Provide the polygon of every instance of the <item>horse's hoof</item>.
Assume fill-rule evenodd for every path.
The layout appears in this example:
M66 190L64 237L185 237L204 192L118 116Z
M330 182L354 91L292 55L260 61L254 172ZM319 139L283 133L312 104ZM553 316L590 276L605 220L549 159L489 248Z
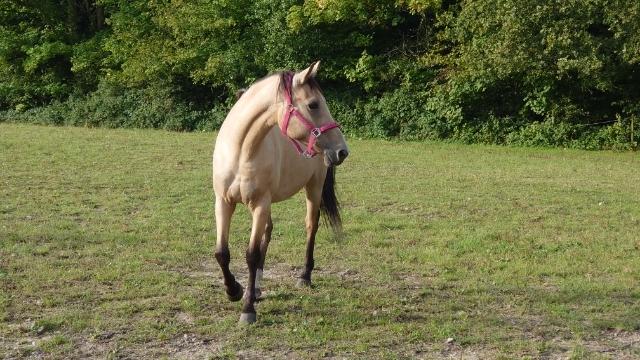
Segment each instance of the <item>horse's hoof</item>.
M242 325L247 325L255 323L257 319L257 317L256 313L241 313L240 319L239 320L239 324Z
M310 288L311 286L311 280L302 278L299 278L296 284L297 287L302 288Z
M236 283L234 287L235 289L235 293L227 293L227 296L230 301L234 302L238 301L243 298L244 289L243 288L239 283Z

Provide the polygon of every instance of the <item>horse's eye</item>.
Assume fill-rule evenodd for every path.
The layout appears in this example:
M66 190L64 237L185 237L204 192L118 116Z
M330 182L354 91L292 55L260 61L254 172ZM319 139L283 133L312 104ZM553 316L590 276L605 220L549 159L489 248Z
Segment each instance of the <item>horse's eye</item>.
M308 104L309 109L313 110L318 109L319 105L317 102L312 102Z

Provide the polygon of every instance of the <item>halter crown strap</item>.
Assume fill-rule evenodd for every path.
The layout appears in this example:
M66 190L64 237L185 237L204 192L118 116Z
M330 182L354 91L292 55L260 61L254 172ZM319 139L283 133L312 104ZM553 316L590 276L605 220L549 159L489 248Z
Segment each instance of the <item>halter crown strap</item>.
M292 100L293 74L294 73L288 72L284 74L285 83L284 88L285 110L282 125L280 128L282 134L290 140L298 153L307 158L311 158L317 155L317 153L314 148L317 138L324 133L335 128L339 128L339 124L335 122L330 122L318 127L314 126L316 125L303 116L293 104ZM287 131L291 118L295 116L310 132L307 142L306 149L303 150L303 147L299 141L288 136Z

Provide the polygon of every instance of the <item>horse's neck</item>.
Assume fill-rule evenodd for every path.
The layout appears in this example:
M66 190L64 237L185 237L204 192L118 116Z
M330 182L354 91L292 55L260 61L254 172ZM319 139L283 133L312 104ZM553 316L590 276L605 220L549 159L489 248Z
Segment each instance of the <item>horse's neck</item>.
M278 83L277 77L272 77L264 80L254 86L244 93L238 102L234 107L226 120L232 127L232 135L242 155L246 160L252 158L261 143L272 127L277 125L278 114L281 112L281 104L275 102Z

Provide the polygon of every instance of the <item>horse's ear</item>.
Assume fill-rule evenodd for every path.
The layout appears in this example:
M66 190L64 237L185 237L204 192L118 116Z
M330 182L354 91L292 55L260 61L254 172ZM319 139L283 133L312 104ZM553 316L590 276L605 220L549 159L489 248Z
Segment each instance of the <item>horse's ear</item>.
M302 85L312 78L315 78L319 69L320 61L316 61L309 66L309 67L302 71L296 74L295 77L296 84Z

